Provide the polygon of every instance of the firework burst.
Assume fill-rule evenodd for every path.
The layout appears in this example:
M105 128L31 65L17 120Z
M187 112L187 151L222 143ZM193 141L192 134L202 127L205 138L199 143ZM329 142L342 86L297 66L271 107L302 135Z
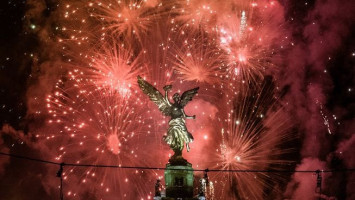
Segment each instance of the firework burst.
M177 16L174 20L175 20L181 24L186 28L189 27L196 27L205 26L212 23L216 18L217 11L214 9L217 7L217 3L213 1L200 1L196 0L188 1L181 0L175 2L173 7L172 12L175 12Z
M107 1L96 3L92 2L88 4L93 7L95 12L91 15L98 17L96 18L103 22L103 30L105 34L108 30L117 35L122 37L123 41L130 42L134 42L134 39L136 39L141 43L147 34L151 27L153 23L157 21L161 17L160 8L161 4L157 5L157 2L149 1L126 0L122 1Z
M149 129L145 124L145 120L140 116L139 109L144 103L137 100L132 102L129 98L125 98L111 91L105 92L104 88L99 88L79 70L76 70L68 73L67 80L61 78L57 83L53 94L47 96L47 107L50 118L48 121L48 130L52 130L52 136L45 136L47 145L52 146L55 160L81 164L131 165L146 165L146 159L140 158L142 152L134 143L139 141L139 135ZM143 197L147 197L147 193L141 177L150 176L156 176L154 172L135 171L131 172L121 170L69 167L64 171L64 175L65 184L71 188L67 194L69 196L82 195L86 192L79 189L74 186L79 183L92 183L87 185L92 188L96 195L111 196L110 191L114 190L119 192L122 198L131 198L127 191L129 187L128 182L132 181L136 184L140 185L136 195Z
M176 52L173 61L173 67L183 80L190 81L194 81L203 83L214 84L220 83L224 76L224 64L221 58L221 54L219 50L214 43L214 41L202 36L200 37L187 37L182 43L182 48L176 48Z
M229 170L246 170L250 169L265 170L279 170L284 166L291 163L285 156L290 153L290 149L283 148L282 145L292 140L292 124L284 109L278 106L270 82L266 82L261 89L250 90L246 93L240 94L232 101L233 108L230 111L225 121L226 124L224 129L222 129L219 148L217 148L218 155L217 166L222 169ZM218 191L228 191L228 195L243 199L264 199L266 193L270 194L279 192L274 188L279 188L279 184L283 181L284 175L278 174L247 172L244 173L233 172L229 173L220 173L215 178L216 182L224 189Z
M130 96L132 92L136 89L136 77L143 74L147 70L144 70L146 66L144 63L140 63L140 56L134 56L132 52L124 48L124 46L115 43L108 45L104 45L96 51L96 53L92 56L89 64L90 68L86 68L88 74L87 75L98 87L102 87L114 91L116 91L123 96Z
M273 6L277 6L275 2L263 3L259 5L255 3L251 4L249 8L242 10L230 15L223 16L217 26L216 30L218 33L220 42L220 46L226 53L225 60L226 60L229 77L240 82L256 83L263 79L263 76L276 69L277 54L284 46L285 37L283 37L283 33L280 22L273 19L275 18L272 14Z

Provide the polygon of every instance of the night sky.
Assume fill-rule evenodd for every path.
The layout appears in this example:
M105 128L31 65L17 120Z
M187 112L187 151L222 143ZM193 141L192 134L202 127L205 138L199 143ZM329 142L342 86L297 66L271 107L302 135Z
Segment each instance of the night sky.
M287 37L287 44L277 56L277 70L265 73L264 81L272 76L281 103L286 109L286 113L292 123L292 138L278 148L291 149L291 153L285 155L290 163L280 169L287 170L346 169L355 168L355 83L354 75L355 71L355 3L347 0L327 0L309 1L288 0L277 2L279 11L284 19L281 29ZM0 152L10 153L48 160L54 160L54 154L50 153L53 143L41 142L41 137L52 136L53 132L44 132L49 115L36 113L46 108L46 95L52 92L57 80L69 71L70 65L67 61L69 57L76 57L67 50L62 51L57 49L70 44L59 45L58 40L68 37L57 29L70 23L59 17L63 12L68 1L42 0L3 0L0 9L0 25L1 29L0 50ZM59 199L59 179L55 177L58 167L19 159L0 156L0 199ZM315 199L316 174L295 173L286 175L277 187L280 191L272 196L264 195L263 199ZM355 172L339 172L323 174L322 199L355 199ZM123 199L123 191L130 187L138 188L141 183L130 182L131 186L123 188L119 180L111 186L113 193L108 196L103 196L92 181L91 186L82 186L76 197L67 194L71 186L63 186L68 199L114 199L115 195ZM222 113L222 108L213 105L213 101L196 101L194 105L205 106L207 112L214 112L218 117L218 110ZM196 86L214 91L213 87L202 81L187 81L182 90ZM201 92L201 98L218 99L218 92ZM163 167L165 158L158 162L149 161L147 165ZM149 180L151 191L140 191L149 196L149 192L153 192L155 179ZM238 199L231 188L229 199ZM121 34L118 40L123 40L127 35ZM210 123L219 123L217 116ZM219 86L218 81L212 80L212 84ZM81 49L73 47L71 51L81 51ZM67 141L58 138L57 143ZM168 151L166 147L158 147L164 151ZM132 50L136 56L137 48ZM220 9L216 15L222 15ZM195 139L199 138L196 130ZM128 195L128 199L136 199ZM217 140L215 136L208 136ZM162 81L159 85L166 84ZM159 77L156 73L153 77ZM140 134L140 140L144 140ZM257 168L256 164L251 167ZM163 141L157 139L158 143Z

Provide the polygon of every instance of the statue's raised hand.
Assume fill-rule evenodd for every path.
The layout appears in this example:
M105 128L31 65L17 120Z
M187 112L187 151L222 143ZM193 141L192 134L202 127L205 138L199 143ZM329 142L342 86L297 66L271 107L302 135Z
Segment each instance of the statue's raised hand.
M167 85L163 87L164 91L170 91L172 89L172 85Z

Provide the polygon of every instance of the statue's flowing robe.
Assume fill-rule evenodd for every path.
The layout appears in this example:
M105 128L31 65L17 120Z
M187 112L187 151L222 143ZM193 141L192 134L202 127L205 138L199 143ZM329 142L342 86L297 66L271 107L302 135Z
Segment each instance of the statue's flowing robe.
M164 138L165 142L175 151L177 150L181 152L184 146L184 142L188 145L189 143L193 141L193 139L192 134L188 132L185 124L185 120L184 119L179 117L180 118L171 119L169 122L169 126L167 134Z

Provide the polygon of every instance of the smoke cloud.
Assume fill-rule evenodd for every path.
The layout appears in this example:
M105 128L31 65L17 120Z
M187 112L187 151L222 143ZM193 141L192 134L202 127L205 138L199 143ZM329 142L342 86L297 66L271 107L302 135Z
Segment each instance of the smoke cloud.
M338 67L331 64L337 52L345 43L350 35L349 27L354 24L354 12L351 12L352 3L348 1L316 1L314 6L303 20L307 24L294 27L294 35L300 35L294 38L295 46L288 52L284 70L281 74L281 84L289 86L288 92L284 99L291 109L298 124L302 140L302 146L300 152L302 159L301 164L295 169L324 169L331 164L326 159L328 154L332 154L336 149L334 149L335 138L341 138L339 145L346 149L346 144L350 144L353 137L349 138L354 132L354 127L345 130L339 127L338 121L331 117L332 114L338 118L342 118L348 115L348 112L339 111L343 109L333 109L326 106L329 102L329 95L332 91L334 87L333 78L330 72L336 70L329 67ZM293 179L289 184L286 194L293 199L306 199L314 194L315 182L315 178L307 174L297 173L293 175ZM343 157L345 163L353 159ZM352 181L348 181L348 187L349 189ZM351 167L348 162L347 167Z

